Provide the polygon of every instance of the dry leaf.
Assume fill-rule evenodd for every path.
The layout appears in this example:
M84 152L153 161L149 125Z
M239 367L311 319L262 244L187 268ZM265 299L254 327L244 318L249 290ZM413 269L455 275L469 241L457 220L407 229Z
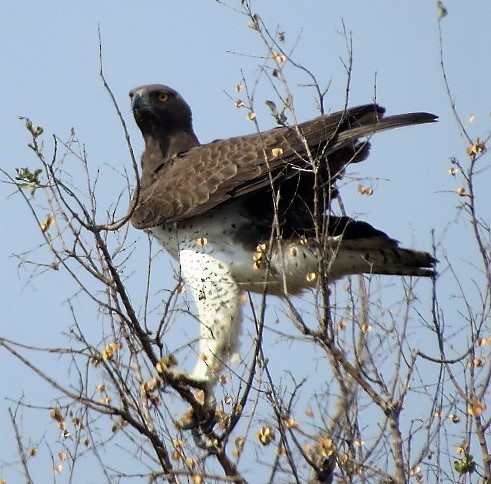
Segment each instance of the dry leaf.
M358 188L358 192L362 195L364 195L371 196L374 192L373 188L364 186L363 185L359 185Z
M483 413L482 412L486 410L486 406L483 400L475 400L468 406L467 413L472 416L477 417L475 416L479 416Z
M275 438L274 431L270 426L263 426L256 435L256 437L262 445L266 446L267 445L271 443L274 439Z
M455 190L458 195L462 197L470 195L469 194L464 187L460 187Z
M199 237L197 240L197 245L200 247L205 247L208 243L208 239L205 237Z
M271 55L274 60L279 64L286 62L287 58L285 55L279 52L275 51L273 51Z
M449 169L448 172L451 176L455 176L460 170L458 168L454 167L453 167Z
M271 151L273 158L275 158L281 156L283 153L283 149L281 148L273 148Z
M309 282L314 282L316 280L317 276L318 275L314 272L311 272L306 275L306 280Z
M52 226L54 225L55 220L53 215L49 213L45 221L41 223L40 224L41 231L44 233Z

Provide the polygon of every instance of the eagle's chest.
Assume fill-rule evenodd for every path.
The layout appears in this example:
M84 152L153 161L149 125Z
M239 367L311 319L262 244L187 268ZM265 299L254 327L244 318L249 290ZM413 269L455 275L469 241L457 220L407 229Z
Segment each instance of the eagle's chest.
M179 260L181 251L190 250L208 255L229 265L234 272L252 269L254 249L258 241L253 238L253 225L250 219L235 206L212 210L212 213L191 218L185 221L174 224L169 224L149 229L152 234L175 259Z

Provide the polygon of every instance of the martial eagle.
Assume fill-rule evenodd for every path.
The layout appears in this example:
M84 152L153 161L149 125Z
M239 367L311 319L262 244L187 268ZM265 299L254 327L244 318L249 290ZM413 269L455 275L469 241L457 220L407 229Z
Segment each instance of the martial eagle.
M213 383L221 367L236 350L241 321L240 294L245 291L283 295L296 294L323 281L331 282L346 275L363 273L408 276L433 276L435 259L428 253L399 247L398 242L365 222L331 214L330 203L336 195L335 180L341 177L347 165L365 160L369 152L369 138L376 132L405 126L435 122L436 115L422 112L383 117L386 109L376 104L368 104L321 116L298 125L278 127L267 131L201 144L193 130L191 109L178 92L164 85L147 85L131 90L130 95L134 116L146 143L141 160L142 169L141 186L131 221L136 228L149 231L180 264L183 277L194 296L201 325L200 356L191 377L199 381Z

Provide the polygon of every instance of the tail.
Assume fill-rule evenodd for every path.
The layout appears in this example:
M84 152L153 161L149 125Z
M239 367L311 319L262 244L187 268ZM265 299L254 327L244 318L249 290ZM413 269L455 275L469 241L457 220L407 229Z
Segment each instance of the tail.
M327 233L322 242L322 247L318 246L318 241L312 237L301 237L297 239L281 240L279 244L274 244L269 250L266 244L260 244L261 260L264 253L269 255L269 287L274 289L275 285L283 283L282 273L286 278L289 294L299 293L302 289L316 285L319 266L319 254L323 259L328 282L332 282L345 276L359 274L373 274L405 276L434 277L436 260L430 253L400 247L397 241L365 222L353 220L347 217L338 217L330 216L328 222ZM277 275L278 281L274 280Z
M330 260L329 275L335 280L346 275L362 273L371 274L406 276L434 277L436 260L428 253L386 244L384 240L379 239L380 244L374 247L375 240L369 239L360 239L345 242L332 252L334 257Z
M388 275L411 276L434 277L436 260L428 253L399 247L399 243L383 232L362 221L356 221L348 217L332 217L327 220L327 251L334 255L330 259L331 269L334 279L348 274L365 273ZM337 277L337 273L342 275Z
M313 154L318 155L327 161L328 169L328 177L332 180L338 177L348 164L361 162L367 158L370 148L369 138L375 133L407 126L437 122L438 116L424 112L418 112L384 116L385 108L376 104L369 104L350 108L337 112L321 116L312 120L299 124L298 128L305 138ZM304 148L295 132L291 132L294 134L287 139L297 153L303 156Z
M365 105L365 111L357 117L350 116L350 110L347 111L348 117L347 125L339 134L339 141L351 140L370 135L378 132L407 126L431 123L436 122L438 118L436 115L424 112L418 112L393 115L385 117L384 115L385 109L375 105Z
M359 138L370 136L377 132L408 126L424 124L436 122L439 117L431 113L418 112L384 116L385 108L376 104L367 104L328 114L305 122L298 125L299 130L305 137L310 147L322 146L327 156L344 147L358 144Z

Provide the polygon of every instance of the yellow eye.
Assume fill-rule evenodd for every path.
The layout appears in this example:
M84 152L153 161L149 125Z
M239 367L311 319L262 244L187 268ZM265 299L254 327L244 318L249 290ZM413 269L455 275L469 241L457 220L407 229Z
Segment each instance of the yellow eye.
M161 92L163 93L159 93L158 98L159 101L164 102L164 103L169 101L170 97L170 94L165 92Z

